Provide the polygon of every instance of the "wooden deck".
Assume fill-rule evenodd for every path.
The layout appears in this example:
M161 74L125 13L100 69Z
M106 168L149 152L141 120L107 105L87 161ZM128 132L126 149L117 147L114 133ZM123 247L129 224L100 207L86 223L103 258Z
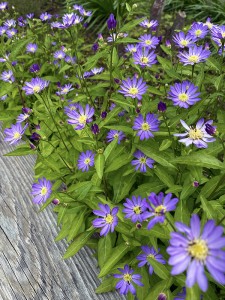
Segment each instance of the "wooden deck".
M30 195L31 187L33 180L33 166L35 158L31 156L19 157L3 157L4 154L16 148L5 143L3 135L0 129L0 243L0 299L5 300L22 300L26 299L45 300L65 300L70 299L87 300L91 299L110 300L126 299L115 292L96 295L94 291L96 287L101 283L97 277L98 271L96 267L96 261L92 256L93 252L89 249L81 249L76 256L67 260L62 260L62 255L65 253L66 245L64 241L55 243L54 239L57 235L56 217L49 206L43 213L38 213L38 207L32 203L32 199Z

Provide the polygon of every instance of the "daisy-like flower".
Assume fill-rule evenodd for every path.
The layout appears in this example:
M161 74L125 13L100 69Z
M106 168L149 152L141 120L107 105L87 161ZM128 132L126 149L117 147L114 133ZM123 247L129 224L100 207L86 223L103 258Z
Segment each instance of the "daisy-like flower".
M8 37L8 38L12 38L13 37L17 34L18 30L14 28L13 28L6 30L6 33Z
M193 46L195 47L191 47L188 49L188 53L187 51L181 52L178 55L180 62L181 62L185 65L193 65L202 62L206 61L206 59L210 56L211 52L210 51L203 48L203 46Z
M5 26L0 26L0 36L1 36L6 33L7 29L7 27Z
M12 128L6 128L4 131L4 132L6 136L4 140L11 143L8 144L17 144L22 138L23 134L24 134L26 129L28 126L28 124L26 124L23 128L22 125L19 123L14 124L16 125L12 124L11 127Z
M75 4L74 6L73 4L73 9L75 10L79 10L78 11L83 8L81 5L79 5Z
M26 48L27 52L34 53L36 52L38 48L37 44L33 44L31 43L29 44L28 44Z
M128 34L124 33L118 33L116 36L116 33L113 33L112 35L111 33L109 37L107 37L107 42L111 42L117 40L115 39L120 39L128 36Z
M125 133L124 135L123 131L114 130L110 130L107 135L106 137L107 141L107 142L111 142L116 139L117 139L119 145L121 141L126 138Z
M145 20L140 23L140 27L141 25L142 27L150 29L150 28L155 30L158 25L158 21L156 20L150 20L150 21L146 19L147 20Z
M8 2L1 2L0 5L0 10L3 11L7 9L8 9Z
M191 126L190 127L182 120L180 120L181 123L183 127L187 130L185 133L179 134L174 134L174 136L182 137L183 138L178 141L182 143L183 143L187 146L193 144L198 148L206 148L208 147L207 143L212 142L214 142L216 139L209 134L207 133L206 128L207 124L212 125L213 121L214 120L210 120L204 123L204 118L201 118L197 123L195 128Z
M188 47L186 48L192 47L196 44L193 43L196 41L196 38L190 35L185 35L185 33L181 31L181 32L178 33L173 36L173 40L176 46L178 46L180 48L184 48Z
M16 25L16 21L13 19L9 19L7 20L2 24L8 28L15 27Z
M129 218L134 223L138 222L142 222L144 221L143 216L143 214L146 210L146 198L142 199L141 196L136 197L134 196L133 195L131 199L127 198L125 203L123 203L124 207L125 207L122 212L125 213L125 218Z
M36 72L40 71L40 66L38 64L34 64L30 67L29 71L32 73L38 73Z
M206 25L208 28L209 29L211 30L213 27L214 26L212 22L211 23L211 18L208 17L206 20L207 21L203 24Z
M0 79L6 82L10 82L11 83L15 81L15 78L12 71L10 70L8 71L3 71L1 75Z
M140 140L148 139L154 137L154 136L152 132L160 130L159 129L159 121L156 115L149 113L147 113L145 120L143 116L143 115L140 114L136 119L135 117L133 129L138 131L137 134L140 138Z
M224 230L222 226L216 226L215 221L210 219L204 226L202 230L200 220L198 216L194 214L191 218L190 223L190 227L180 222L175 222L175 226L179 232L175 232L171 233L170 245L167 249L167 252L170 256L168 263L173 266L171 273L173 275L177 275L187 270L186 287L191 288L196 282L202 291L206 292L208 288L208 281L205 272L205 267L207 268L210 274L214 279L216 281L222 285L225 285L225 251L221 249L225 248L225 238L223 235Z
M21 88L25 91L26 96L27 95L31 95L37 93L39 93L49 85L49 81L44 80L38 77L34 78L32 78L30 82L25 82L25 86Z
M93 14L92 13L91 11L86 11L82 6L79 10L79 11L82 16L89 17Z
M109 206L110 205L98 203L100 210L93 210L93 213L101 218L94 219L92 222L92 225L96 228L102 228L102 230L100 232L100 236L106 236L110 231L113 232L118 223L118 219L117 214L119 210L119 208L117 207L115 207L111 210Z
M71 57L73 56L66 55L64 59L65 61L65 62L73 64L75 64L76 60L76 57Z
M102 73L104 70L104 68L102 67L98 68L95 68L91 69L91 72L94 74L92 75L96 75Z
M17 118L17 123L21 123L29 118L30 116L30 115L26 113L24 114L20 114Z
M79 170L83 170L81 171L83 172L89 171L89 168L93 166L94 166L94 160L95 154L90 150L85 151L87 152L82 152L78 159L78 163L77 166Z
M66 54L64 51L60 50L59 50L55 52L54 53L53 55L55 59L60 59L60 60L65 58Z
M134 45L136 44L129 44L125 47L125 51L128 52L133 53L137 52L137 49L141 46L138 44Z
M135 158L138 158L134 160L133 159L131 163L134 167L135 165L135 169L137 172L140 168L140 172L144 172L143 173L147 171L147 167L152 168L155 161L152 159L148 157L142 152L139 150L138 150L133 154Z
M124 269L120 268L117 269L123 274L114 274L113 276L116 278L122 279L116 284L116 289L119 289L119 293L122 295L127 295L129 291L134 295L136 294L136 292L133 282L139 286L144 286L142 282L139 280L143 277L141 275L137 274L133 274L134 270L132 269L127 265L126 266L125 264Z
M65 95L69 93L71 91L75 89L71 87L74 85L70 84L65 84L65 85L60 87L60 91L56 92L57 95Z
M36 204L40 204L46 201L50 196L52 192L52 186L51 182L44 177L39 179L38 178L38 183L34 183L32 186L32 190L31 194L32 194L34 198L33 197L33 202Z
M140 36L139 41L140 41L139 44L143 47L149 48L150 49L155 49L156 47L159 43L160 42L159 38L156 37L149 34L144 34L146 35Z
M122 94L126 97L130 97L134 99L136 98L139 100L143 99L142 98L142 95L146 93L147 89L146 81L145 83L142 78L137 79L135 76L132 78L127 78L126 80L122 80L122 85L120 86L121 90L117 91Z
M211 31L211 37L214 42L219 46L221 47L223 43L225 40L225 25L220 25L222 26L214 26Z
M77 110L69 111L71 112L66 112L67 116L71 119L68 119L68 124L69 124L73 125L75 130L79 130L83 129L86 125L86 124L91 122L94 114L94 108L89 106L88 103L85 108L85 110L80 104Z
M147 202L147 206L148 210L144 214L144 218L146 219L151 218L147 226L148 231L149 230L157 223L164 223L165 219L165 216L166 212L175 210L176 209L176 205L180 199L176 198L172 198L172 194L170 193L164 196L164 192L160 192L157 196L154 192L151 192L148 198L150 202Z
M202 23L194 23L191 27L191 28L188 32L188 34L199 40L200 39L202 39L207 35L208 31L208 27Z
M34 13L30 13L26 15L27 19L33 19L34 17Z
M157 261L162 264L166 264L166 262L161 254L159 254L160 249L159 248L158 252L153 248L155 247L150 247L146 245L147 246L141 246L141 248L144 253L137 256L137 260L139 260L138 267L142 267L145 265L147 265L149 268L149 274L152 275L154 271L154 269L150 263L149 264L148 258L151 258Z
M151 67L152 65L157 63L156 54L155 55L154 51L150 51L149 49L144 47L145 48L139 47L135 53L133 55L134 63L140 65L142 67L147 67L145 66Z
M52 15L46 12L44 14L43 12L40 16L40 18L42 21L46 21L51 19L52 17Z
M182 108L187 108L192 105L193 105L201 99L199 98L200 92L198 92L198 87L188 81L184 81L181 83L175 83L172 87L171 85L170 90L168 94L168 98L172 100L174 105L177 106L184 107Z

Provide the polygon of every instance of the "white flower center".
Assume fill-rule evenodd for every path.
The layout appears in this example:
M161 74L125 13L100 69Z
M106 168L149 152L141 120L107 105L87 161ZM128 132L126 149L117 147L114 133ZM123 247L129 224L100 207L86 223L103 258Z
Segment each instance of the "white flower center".
M78 122L82 124L86 124L87 117L85 115L81 115L78 120Z

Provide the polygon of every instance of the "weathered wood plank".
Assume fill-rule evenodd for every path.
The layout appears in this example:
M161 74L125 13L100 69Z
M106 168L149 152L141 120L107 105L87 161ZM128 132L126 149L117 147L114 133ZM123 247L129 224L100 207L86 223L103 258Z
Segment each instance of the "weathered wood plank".
M4 137L0 129L0 236L0 299L7 300L21 300L25 299L44 300L70 300L74 299L85 300L94 299L107 300L126 299L116 292L97 295L94 292L95 288L101 283L97 277L98 272L92 250L88 249L81 249L76 256L67 260L62 260L62 256L66 249L66 245L64 241L54 242L54 239L57 235L58 229L56 223L56 217L51 207L47 208L44 212L38 214L38 207L33 204L30 196L31 186L33 182L33 168L35 158L31 156L21 157L3 157L4 154L12 150L15 147L10 146L3 141Z

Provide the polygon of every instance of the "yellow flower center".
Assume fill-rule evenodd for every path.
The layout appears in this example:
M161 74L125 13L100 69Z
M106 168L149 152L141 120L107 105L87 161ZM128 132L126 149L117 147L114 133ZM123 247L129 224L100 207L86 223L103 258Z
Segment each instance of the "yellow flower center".
M181 40L180 43L182 46L187 46L188 45L188 41L186 40Z
M166 211L166 207L164 205L160 205L156 207L155 210L155 215L159 216L165 213Z
M132 95L137 95L138 93L138 89L135 87L133 87L129 89L129 93Z
M189 137L194 140L199 139L201 139L203 136L204 135L202 131L201 130L196 128L197 129L190 129L189 133Z
M106 223L111 224L113 223L113 216L111 214L107 214L106 218L105 216L104 218L106 222Z
M198 240L194 240L188 247L188 252L192 257L197 259L203 261L207 258L208 252L208 247L205 241L200 239Z
M151 27L151 23L146 23L146 25L149 29Z
M195 35L198 37L202 34L202 30L199 29L195 31Z
M178 95L178 99L183 102L186 102L189 98L187 94L186 93L182 93Z
M89 165L90 161L91 161L90 158L86 158L84 161L85 164L88 165Z
M87 117L85 115L81 115L78 119L78 122L82 124L86 124Z
M207 25L210 30L213 26L213 24L209 22L204 23Z
M146 122L142 124L141 129L145 131L151 130L150 129L150 127L148 123Z
M196 63L199 61L199 56L197 55L193 55L189 56L188 60L191 62Z
M221 32L222 38L225 38L225 32L223 32L222 34Z
M62 89L63 94L64 93L66 93L70 90L67 88L66 88Z
M35 51L35 48L33 47L31 47L31 51Z
M46 187L44 187L41 189L41 193L39 193L43 196L46 195L47 191L48 191Z
M60 53L58 56L59 59L62 59L63 57L62 53L61 55Z
M128 273L126 273L126 275L125 273L123 277L124 281L125 281L129 283L132 281L132 275Z
M117 133L113 135L114 138L118 138L119 137L118 133Z
M135 47L131 49L131 53L132 51L133 53L137 51L137 49Z
M14 135L14 139L17 139L21 137L21 134L19 132L15 132Z
M35 85L33 88L34 93L36 93L40 92L41 89L39 85Z
M140 163L142 164L146 164L146 157L143 157L139 158Z
M141 60L142 63L146 63L145 64L149 62L149 61L148 57L142 57Z
M7 74L6 77L8 80L11 76L11 74Z
M152 254L150 254L146 257L155 259L155 256Z
M140 206L137 206L133 207L133 210L135 214L141 214L142 211L141 210Z
M152 41L150 40L146 40L145 43L147 45L151 45L152 43Z

